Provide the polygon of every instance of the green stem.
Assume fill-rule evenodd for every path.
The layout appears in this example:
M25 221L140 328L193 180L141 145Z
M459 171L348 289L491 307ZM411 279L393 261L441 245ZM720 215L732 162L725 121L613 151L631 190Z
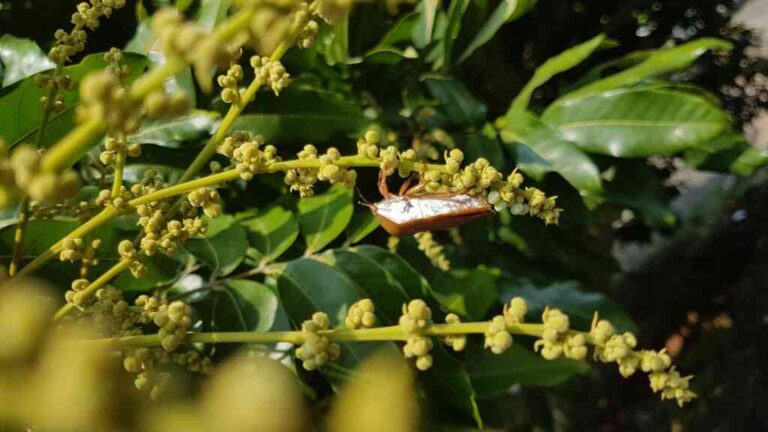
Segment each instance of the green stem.
M8 275L13 277L18 271L21 258L23 238L24 232L29 215L28 216L29 208L29 197L24 196L20 204L19 216L14 235L14 245L11 262L9 266Z
M122 259L120 261L87 286L82 292L90 296L94 294L96 290L100 288L110 281L114 277L118 275L123 271L129 268L132 260ZM54 321L58 321L76 308L75 304L67 303L57 311L53 318Z
M122 148L116 152L116 158L114 168L114 175L111 196L113 199L118 197L121 193L123 179L123 175L124 167L126 159L126 148ZM119 139L123 145L127 145L126 138L125 134L120 134Z
M107 207L95 216L57 242L42 254L38 256L18 273L14 278L19 278L28 276L43 265L57 254L61 250L63 243L66 239L83 238L101 225L106 223L118 216L121 213L113 207Z
M186 343L271 343L286 342L297 345L304 342L304 334L300 331L284 331L282 332L234 332L190 333L185 340ZM410 337L402 332L401 326L387 326L367 329L341 329L321 331L318 333L335 342L405 341ZM428 336L437 336L483 334L487 331L490 322L469 322L454 324L434 324L424 329L422 334ZM115 349L138 347L156 346L160 345L160 337L156 334L146 335L97 339L88 340L89 343L102 344ZM541 337L544 329L543 324L515 324L507 327L510 334ZM573 332L577 333L588 334L581 332Z

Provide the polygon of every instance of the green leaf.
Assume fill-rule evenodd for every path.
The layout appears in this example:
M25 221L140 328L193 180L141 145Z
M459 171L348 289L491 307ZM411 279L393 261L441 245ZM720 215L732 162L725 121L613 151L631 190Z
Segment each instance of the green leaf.
M515 121L518 117L523 116L529 104L532 95L535 89L544 84L554 76L570 69L576 66L585 60L607 40L605 34L599 34L591 39L573 47L545 61L542 65L537 68L532 77L512 102L510 107L506 115L508 122Z
M508 143L516 141L524 144L540 157L551 165L551 170L558 173L575 188L577 189L588 207L593 208L598 204L602 190L602 185L599 170L590 158L558 132L529 113L525 113L515 121L507 121L504 128L501 132L502 139Z
M346 227L345 232L347 239L345 244L349 245L353 245L361 241L371 233L379 226L378 222L369 210L358 206L355 210L348 226Z
M9 146L13 146L25 141L30 141L34 139L40 125L43 113L40 104L40 97L47 95L45 91L34 84L33 77L28 77L21 82L7 88L0 93L0 112L4 113L4 117L0 124L0 137L4 139ZM71 131L75 124L74 112L79 100L79 95L78 91L62 92L64 104L62 111L51 114L42 145L46 147L51 145ZM100 53L86 56L79 64L65 67L64 72L72 77L73 81L77 87L85 75L91 72L105 68L107 64ZM146 59L136 55L125 55L125 62L130 68L131 72L128 81L130 82L142 73L146 65Z
M603 92L625 86L629 86L651 77L665 74L688 67L699 57L709 50L718 51L731 50L732 43L716 38L702 38L672 48L662 49L654 52L643 61L635 66L582 87L566 95L562 99L571 99L598 92Z
M712 140L698 145L694 148L689 148L684 151L684 158L687 166L691 168L698 168L708 160L712 156L716 154L733 148L738 145L746 145L746 138L743 133L731 132L727 132Z
M306 253L308 255L318 251L326 246L342 233L350 221L353 213L352 190L341 187L335 187L324 194L300 200L298 204L300 228L307 244Z
M144 122L138 131L128 137L128 143L152 144L174 148L179 148L184 141L189 141L211 133L218 118L219 114L215 112L204 111L200 110L195 110L181 116L167 119L153 120Z
M332 26L324 26L317 38L317 44L325 59L327 64L332 65L346 62L349 55L349 18L345 17L344 19Z
M592 292L584 292L580 290L578 282L570 281L554 283L542 288L535 287L525 280L516 281L517 286L511 286L505 287L503 294L506 299L516 296L521 296L528 302L528 316L539 316L546 306L559 308L569 316L572 328L580 330L588 330L591 324L594 313L598 312L601 318L609 320L618 331L637 332L637 327L623 309L603 294Z
M369 125L370 121L364 117L359 104L348 96L311 87L293 84L280 93L279 100L272 93L259 93L259 103L249 107L249 111L238 117L233 126L233 130L242 130L261 135L270 143L299 143L327 141L336 136L357 135Z
M418 20L413 29L412 39L414 44L417 48L423 48L430 44L432 41L438 11L440 2L437 0L421 0L417 8L418 16Z
M18 221L18 216L20 208L19 204L14 206L8 207L0 209L0 230L6 227L11 225L15 225Z
M397 323L401 312L402 305L413 299L391 272L375 260L362 254L354 248L332 250L327 255L335 267L341 270L358 285L362 295L372 300L376 306L376 313L385 325L393 325Z
M483 429L483 423L476 400L476 394L469 375L464 365L449 354L441 341L433 340L435 346L430 352L433 358L433 366L425 372L420 373L420 380L428 391L429 398L435 398L443 401L474 420L478 429Z
M716 137L730 127L731 121L730 116L704 98L690 93L658 89L632 88L592 94L555 103L548 107L542 117L543 121L561 132L564 137L586 151L620 157L642 157L661 154L665 155L674 154Z
M745 177L751 175L759 168L768 164L768 150L755 147L749 147L732 163L731 170L734 174Z
M184 246L188 251L205 263L209 265L213 273L221 276L225 276L235 270L239 264L243 261L248 245L247 236L243 227L237 224L233 224L227 228L213 233L209 232L204 238L198 239L189 239Z
M34 41L27 39L17 38L9 34L5 34L0 39L0 60L2 76L2 87L8 86L36 73L51 69L56 65L49 60L47 56L38 46Z
M342 326L348 307L360 298L357 285L342 271L311 258L302 258L290 262L278 278L277 283L281 303L295 327L299 327L304 320L309 319L314 312L322 311L328 314L332 327ZM337 364L345 368L353 368L367 355L378 347L387 346L391 349L395 349L395 344L386 342L379 344L342 343L342 355Z
M453 47L454 41L458 38L461 27L462 20L470 3L470 0L451 0L447 14L448 20L443 33L441 36L441 40L443 47L443 52L442 65L451 65Z
M275 205L253 216L248 215L245 219L239 219L239 224L246 228L249 242L262 255L260 264L267 263L281 256L297 239L299 232L299 226L297 218L292 211L281 205Z
M144 261L147 268L147 274L141 278L135 278L129 271L125 271L114 280L113 285L124 291L135 292L146 292L168 284L176 279L181 266L178 261L163 254L158 254Z
M467 367L473 386L479 395L484 397L493 396L507 391L512 385L519 384L527 386L555 386L563 383L576 374L586 373L590 368L589 363L567 359L545 360L539 355L523 347L516 341L511 348L501 354L494 354L486 349L471 347L468 351L464 362Z
M498 296L498 288L496 282L500 274L499 269L490 269L480 265L477 269L459 269L453 270L448 274L439 274L433 282L432 294L442 307L448 311L453 312L471 320L482 320L491 306L496 303Z
M491 15L459 57L458 63L462 62L472 55L476 50L491 40L503 24L511 22L519 18L532 9L538 0L501 0L499 4Z
M466 87L460 82L453 79L434 76L428 76L422 80L432 95L440 101L443 110L450 121L460 126L476 126L485 121L486 113L486 109L485 105L473 98Z
M264 285L255 281L240 279L227 280L223 289L222 298L217 302L213 312L215 314L214 331L255 331L260 332L269 331L274 323L279 304L277 296L271 289Z
M424 298L429 295L431 289L427 281L409 264L399 256L377 246L369 245L361 245L348 249L366 257L376 262L394 277L407 294L409 298Z

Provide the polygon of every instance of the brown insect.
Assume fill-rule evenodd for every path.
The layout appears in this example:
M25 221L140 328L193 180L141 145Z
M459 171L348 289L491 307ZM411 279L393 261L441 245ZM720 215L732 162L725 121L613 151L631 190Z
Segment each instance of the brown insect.
M422 183L410 188L410 178L404 183L397 194L390 193L383 172L380 171L378 183L379 190L384 199L372 204L366 203L379 223L390 235L401 236L426 231L446 230L478 219L493 213L492 206L484 199L459 192L449 193L418 193L424 189L426 184Z

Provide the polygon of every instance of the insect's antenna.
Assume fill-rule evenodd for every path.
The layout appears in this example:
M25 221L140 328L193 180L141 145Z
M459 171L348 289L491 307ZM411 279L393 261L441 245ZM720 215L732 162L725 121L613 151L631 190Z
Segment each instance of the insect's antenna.
M357 187L355 187L356 190L358 194L362 201L358 201L358 204L363 205L367 207L372 208L374 204L371 204L369 200L366 199L361 190Z

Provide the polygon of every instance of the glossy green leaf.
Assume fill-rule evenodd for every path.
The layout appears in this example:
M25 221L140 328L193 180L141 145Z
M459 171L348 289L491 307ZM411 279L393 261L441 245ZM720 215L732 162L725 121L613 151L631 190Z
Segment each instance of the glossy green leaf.
M529 104L532 95L535 89L544 84L556 75L566 71L576 66L585 60L602 45L606 42L606 35L600 34L591 39L573 47L545 61L542 65L537 68L532 77L512 102L506 115L507 121L513 121L524 114Z
M607 92L591 94L580 98L573 98L551 105L542 116L543 121L559 131L567 139L586 151L620 157L643 157L660 154L673 154L715 138L729 128L731 123L730 116L704 98L690 93L657 89L619 89Z
M337 23L332 26L326 26L322 28L316 40L316 44L323 55L327 64L332 65L346 62L349 55L349 18L345 17Z
M460 126L476 126L482 123L485 119L486 113L486 109L485 105L473 98L468 89L459 81L452 79L435 76L427 76L423 81L430 93L441 102L441 107L450 121Z
M209 232L204 238L196 239L189 239L184 246L187 250L209 266L212 272L221 276L225 276L233 271L244 259L248 243L245 229L241 226L233 223L232 225L220 231Z
M448 352L441 342L434 340L434 347L430 352L433 358L433 364L431 368L421 373L419 377L427 391L428 397L443 401L469 418L473 419L478 429L483 429L483 421L477 404L475 390L466 367Z
M253 105L252 109L238 117L233 126L232 130L242 130L262 135L269 143L301 143L326 141L336 136L359 135L371 122L363 116L360 105L345 95L307 86L291 85L280 94L279 98L270 93L260 93L258 97L260 103Z
M618 331L622 332L626 331L637 332L637 327L623 309L603 294L592 292L580 291L578 282L563 282L552 284L543 288L535 287L529 284L525 284L512 288L505 289L503 294L506 299L515 296L520 296L526 299L528 306L528 315L533 316L539 316L546 306L559 308L569 316L572 328L579 330L589 330L595 311L598 312L600 317L609 320Z
M459 57L458 62L462 62L472 55L475 51L493 38L493 37L504 24L511 22L519 18L532 9L538 0L501 0L495 10L476 34L472 40Z
M642 62L625 70L594 82L565 95L562 99L571 99L598 92L603 92L621 87L632 85L651 77L667 74L690 66L695 60L707 51L723 51L732 49L732 43L716 38L702 38L671 48L663 49L653 52Z
M512 386L516 384L528 386L555 386L563 383L576 374L586 373L590 368L589 363L566 359L546 360L537 354L521 346L516 341L511 348L501 354L493 354L489 350L478 347L469 348L464 362L466 365L474 388L480 396L492 396L505 392Z
M0 39L0 74L2 77L2 87L8 86L36 73L51 69L56 66L49 60L47 56L34 41L28 39L18 38L6 33Z
M261 253L261 264L267 263L281 256L297 239L299 232L299 226L298 219L292 211L283 206L276 205L258 213L240 220L239 224L247 229L249 244Z
M264 285L255 281L240 279L227 280L213 311L215 319L214 324L214 330L223 331L269 331L274 323L279 304L277 296L271 289Z
M402 305L412 299L397 279L383 266L375 260L362 254L354 248L331 250L328 255L334 266L341 270L353 280L359 287L361 295L372 300L376 306L376 312L383 325L392 325L397 324L401 311Z
M424 48L432 42L439 7L440 3L439 0L421 0L417 8L418 16L418 20L412 31L412 38L414 45L418 48Z
M732 132L721 135L712 140L698 145L694 148L690 148L685 150L683 155L687 166L691 168L697 168L706 162L712 156L718 153L731 149L740 144L746 145L746 138L743 133Z
M593 161L576 146L556 130L545 124L531 114L523 114L515 121L508 120L501 132L502 139L508 143L516 141L522 143L531 149L537 155L551 165L551 170L558 173L575 188L577 189L588 207L595 207L599 201L602 190L602 185L599 171Z
M144 261L147 268L147 274L140 278L136 278L128 271L123 272L114 280L112 284L123 291L136 292L146 292L166 285L175 280L182 265L176 260L165 255L159 253L151 258Z
M374 245L361 245L349 249L376 262L396 279L410 298L426 298L429 294L431 289L428 283L411 265L398 255L394 254L387 250Z
M16 205L0 209L0 230L8 226L16 224L18 221L18 216L20 208L19 205Z
M731 164L731 171L735 174L741 176L748 176L753 174L758 169L768 164L768 151L757 147L749 147Z
M500 274L499 269L490 269L483 266L473 269L456 269L447 274L440 274L434 279L432 293L435 298L445 310L456 313L463 317L473 320L482 320L492 305L496 303L498 296L497 280Z
M324 194L300 200L298 204L300 228L307 244L306 255L319 251L339 236L350 222L353 213L352 190L341 187L335 187Z
M48 93L34 85L33 76L0 91L0 112L4 113L3 121L0 121L0 138L4 139L9 146L13 146L24 141L28 142L34 140L42 119L43 112L40 105L40 98ZM74 112L79 100L79 92L62 92L64 103L62 111L51 114L42 145L46 147L56 142L73 128L75 123ZM102 69L107 66L101 54L93 54L84 58L79 64L65 67L63 71L72 78L77 87L84 76L91 72ZM146 65L146 59L137 55L125 55L125 62L130 68L131 72L128 81L130 82L142 73Z
M152 120L144 122L138 131L127 138L130 143L148 144L152 144L174 148L180 147L182 142L205 136L211 133L220 114L213 112L195 110L181 116L168 119Z
M314 312L321 311L327 313L333 328L342 325L348 307L361 298L356 284L344 273L338 269L314 259L308 258L302 258L289 263L279 277L277 283L281 303L295 327L299 327L304 320L309 319ZM336 364L345 368L351 368L358 364L369 353L379 347L387 346L391 349L395 348L394 343L372 344L342 343L342 356Z
M462 20L471 1L469 0L451 0L447 13L447 24L441 37L443 52L442 64L446 66L451 64L453 47L454 41L458 38L461 27Z
M353 245L361 241L379 227L379 223L368 209L360 206L356 206L354 213L348 226L346 227L345 232L347 239L345 244L349 245Z

